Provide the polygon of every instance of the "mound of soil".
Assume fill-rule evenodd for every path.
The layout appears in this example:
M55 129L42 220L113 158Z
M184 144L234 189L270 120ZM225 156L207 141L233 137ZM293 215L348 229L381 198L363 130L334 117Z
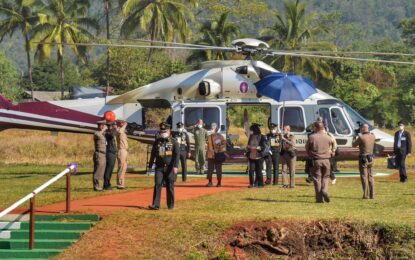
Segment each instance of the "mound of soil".
M311 222L289 221L280 222L245 222L235 225L223 234L221 241L225 243L226 250L231 257L235 259L270 259L274 258L283 259L312 259L335 258L362 258L366 259L412 257L415 238L415 232L407 227L401 227L396 230L387 226L366 225L349 222L339 221L315 221Z

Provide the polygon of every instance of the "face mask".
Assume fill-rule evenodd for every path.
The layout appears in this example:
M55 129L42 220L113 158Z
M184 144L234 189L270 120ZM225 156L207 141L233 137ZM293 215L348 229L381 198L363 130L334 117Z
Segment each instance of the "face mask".
M404 130L404 126L402 125L400 125L399 128L400 130Z
M179 128L179 132L183 132L184 130L184 128Z
M161 133L161 135L160 135L162 138L166 139L170 136L169 135L168 133Z
M199 123L198 128L202 128L202 125L200 124Z
M248 132L251 134L249 135L253 135L254 134L253 131Z
M272 132L270 133L275 134L276 132L276 130L274 129L270 131Z

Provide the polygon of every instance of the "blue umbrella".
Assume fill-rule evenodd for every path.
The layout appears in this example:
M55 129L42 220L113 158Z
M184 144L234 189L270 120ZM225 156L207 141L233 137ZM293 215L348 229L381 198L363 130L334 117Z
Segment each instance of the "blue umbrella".
M256 88L258 93L263 96L269 97L279 102L283 102L283 107L282 122L284 122L285 101L303 101L313 94L317 92L316 88L311 80L305 77L293 74L294 73L283 73L279 72L277 73L273 73L267 76L255 83Z

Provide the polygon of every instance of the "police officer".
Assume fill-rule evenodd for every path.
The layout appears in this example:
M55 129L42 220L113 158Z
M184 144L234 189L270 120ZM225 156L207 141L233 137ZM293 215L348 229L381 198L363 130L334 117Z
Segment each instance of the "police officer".
M278 131L278 125L272 123L269 125L270 131L271 132L267 134L267 139L271 154L270 154L265 157L267 173L267 178L265 183L269 185L269 184L273 183L273 185L277 185L278 184L279 174L279 166L281 147L281 135ZM272 181L272 177L273 175L273 179Z
M325 132L324 125L322 122L316 121L314 127L315 133L309 136L308 140L306 144L305 148L311 160L313 179L315 190L316 203L330 202L328 191L328 185L331 165L330 164L331 152L332 140L329 135Z
M195 166L196 170L199 174L203 174L205 170L206 143L208 139L208 135L206 129L203 128L203 121L204 120L200 119L196 122L196 125L189 128L189 131L194 135L195 145Z
M264 159L269 152L269 147L267 141L266 136L262 135L259 124L254 123L250 127L250 133L247 148L247 155L249 162L249 188L258 187L262 187L264 186L262 170Z
M281 152L282 170L283 184L283 188L295 188L295 167L297 155L296 156L295 141L296 143L295 134L291 133L291 129L289 125L285 125L283 129L282 143ZM288 173L290 177L289 184L288 181Z
M118 125L117 134L117 143L118 151L117 158L118 162L117 183L117 189L125 189L125 175L127 168L128 146L128 140L126 132L127 122L124 120L119 119L121 120L117 120L117 127Z
M151 169L155 160L155 183L153 197L153 203L148 207L153 210L160 210L161 191L164 179L166 184L167 202L168 209L174 209L174 183L178 169L178 167L180 156L180 150L179 145L176 140L170 135L170 125L164 122L160 124L160 136L155 141L152 148L149 164L149 169Z
M396 156L396 159L397 165L399 169L400 178L400 182L407 182L408 180L405 163L406 157L411 155L412 147L411 134L403 128L405 128L404 124L401 120L398 124L399 130L395 133L394 138L394 152Z
M180 149L180 160L182 171L182 181L185 182L187 181L187 158L190 158L191 154L190 151L190 145L189 136L185 129L184 130L184 125L181 121L176 124L178 131L173 133L173 137L175 138L179 145Z
M115 164L117 157L116 137L117 133L115 122L109 122L107 123L108 127L107 131L105 132L105 136L107 144L106 153L106 165L104 179L104 190L112 190L112 188L111 183L110 183Z
M101 187L100 188L100 183L102 183L104 176L106 164L106 146L105 131L107 130L106 121L97 121L97 130L94 134L94 144L95 148L94 155L93 159L94 165L93 184L94 190L98 192L103 191Z
M362 183L363 191L363 199L374 199L374 179L372 173L373 159L374 161L373 154L375 142L375 136L369 132L369 127L366 123L361 126L360 132L357 137L353 142L352 147L359 147L359 169Z

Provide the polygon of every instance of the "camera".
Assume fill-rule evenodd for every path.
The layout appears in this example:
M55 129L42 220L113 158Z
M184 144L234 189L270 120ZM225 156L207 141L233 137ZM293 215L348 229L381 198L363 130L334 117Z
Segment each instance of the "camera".
M359 121L356 122L359 127L356 129L354 129L355 136L356 134L357 136L360 132L361 126L362 128L363 123L362 123Z

